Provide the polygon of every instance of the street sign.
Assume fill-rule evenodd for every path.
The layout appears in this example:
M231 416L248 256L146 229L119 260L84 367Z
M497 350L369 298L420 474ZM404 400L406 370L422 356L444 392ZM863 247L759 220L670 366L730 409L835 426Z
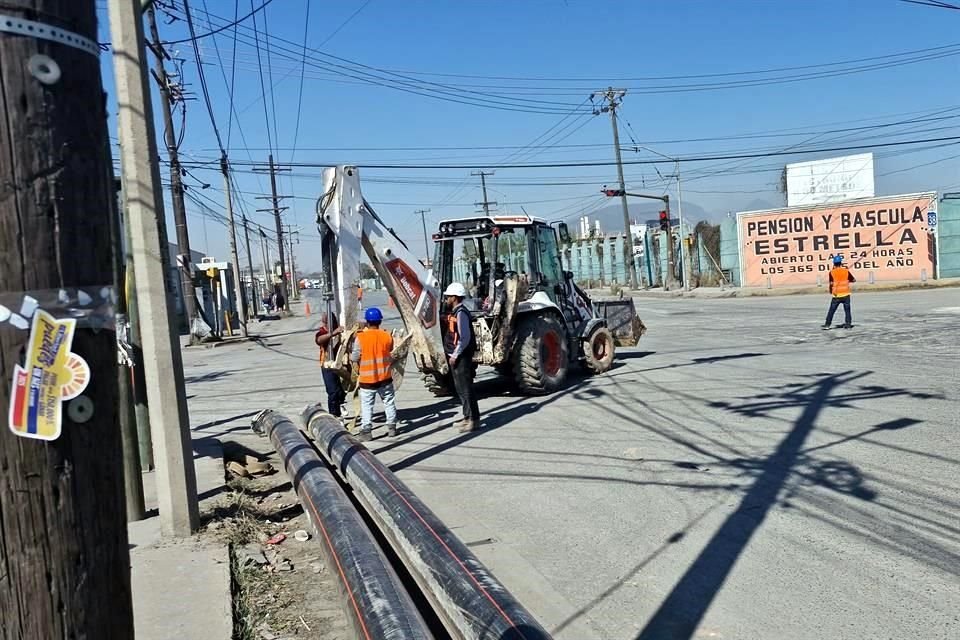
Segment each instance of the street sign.
M928 211L927 216L928 227L933 228L937 226L938 219L936 211Z

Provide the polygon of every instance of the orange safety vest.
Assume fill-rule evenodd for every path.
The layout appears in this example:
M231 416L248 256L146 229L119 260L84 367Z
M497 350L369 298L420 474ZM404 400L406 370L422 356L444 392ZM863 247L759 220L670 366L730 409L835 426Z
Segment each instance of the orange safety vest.
M376 384L391 380L391 354L393 347L393 337L386 331L381 329L367 328L357 334L356 338L360 345L360 358L358 383L363 384Z
M849 273L848 269L844 267L835 267L830 272L833 284L832 292L834 297L842 297L849 296L851 292Z

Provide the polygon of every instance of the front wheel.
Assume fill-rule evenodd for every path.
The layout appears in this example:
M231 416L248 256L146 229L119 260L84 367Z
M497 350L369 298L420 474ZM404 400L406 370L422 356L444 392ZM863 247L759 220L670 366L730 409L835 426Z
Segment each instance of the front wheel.
M523 318L519 327L513 352L513 370L516 382L521 392L532 395L540 395L550 393L558 389L563 383L567 375L569 363L568 345L564 328L554 315L538 316L534 315Z
M598 327L591 335L589 339L584 342L584 347L585 365L592 373L596 374L603 373L611 368L614 357L615 345L612 333L607 327Z

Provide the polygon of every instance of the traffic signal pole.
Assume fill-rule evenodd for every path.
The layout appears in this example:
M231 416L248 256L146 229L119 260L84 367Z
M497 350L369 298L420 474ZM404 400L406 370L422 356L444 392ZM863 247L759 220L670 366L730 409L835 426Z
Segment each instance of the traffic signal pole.
M675 282L675 247L672 239L670 230L671 228L670 199L668 194L661 196L627 192L623 188L619 189L608 189L605 184L600 192L609 197L620 197L625 201L628 196L632 197L662 201L665 205L665 218L661 216L660 221L660 229L667 232L668 242L668 272L665 284L665 289L669 289ZM632 238L629 233L629 225L627 235L632 244ZM632 259L632 252L631 255L631 264L633 264ZM686 275L684 277L686 281Z

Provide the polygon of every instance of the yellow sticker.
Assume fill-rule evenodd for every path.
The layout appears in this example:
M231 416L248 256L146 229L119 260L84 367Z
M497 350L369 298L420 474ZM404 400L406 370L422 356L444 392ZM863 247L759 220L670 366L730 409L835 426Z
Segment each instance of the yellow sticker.
M58 319L39 309L33 317L30 337L26 352L25 366L15 365L9 412L9 427L18 436L43 440L55 440L60 436L62 421L62 402L76 397L84 391L90 381L90 370L85 360L71 351L76 323L76 319Z

